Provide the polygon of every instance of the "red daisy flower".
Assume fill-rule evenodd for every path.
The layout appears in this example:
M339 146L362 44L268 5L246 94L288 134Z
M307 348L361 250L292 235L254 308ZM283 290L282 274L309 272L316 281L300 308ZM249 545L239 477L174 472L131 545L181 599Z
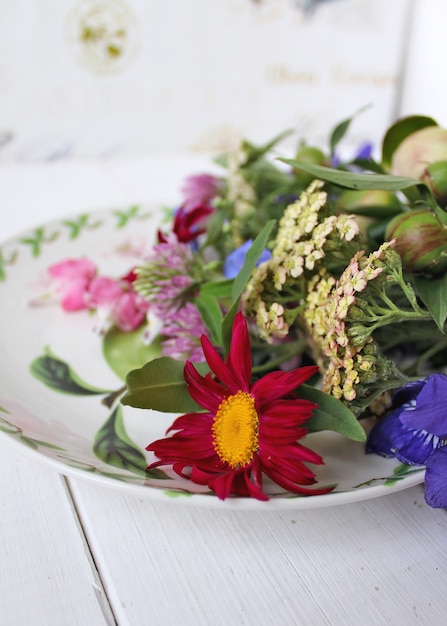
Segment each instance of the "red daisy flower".
M240 312L235 319L229 356L224 361L206 337L202 336L202 347L209 366L214 375L201 376L191 362L187 361L184 373L190 395L205 411L182 415L174 421L168 432L175 431L172 436L155 441L146 448L159 458L149 468L170 465L177 474L198 484L207 485L223 500L230 495L251 496L261 500L269 500L262 488L263 474L287 491L304 495L316 495L329 492L332 488L310 489L304 486L316 483L315 475L304 463L323 464L321 456L296 442L308 433L303 425L310 417L316 405L309 401L294 396L295 389L319 369L313 366L299 368L289 372L272 372L251 384L252 370L251 353L246 320Z

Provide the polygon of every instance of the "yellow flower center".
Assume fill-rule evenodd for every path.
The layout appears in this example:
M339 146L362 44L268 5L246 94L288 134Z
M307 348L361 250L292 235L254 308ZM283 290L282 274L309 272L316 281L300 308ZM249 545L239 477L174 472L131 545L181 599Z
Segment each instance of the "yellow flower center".
M213 444L215 450L220 459L234 468L243 467L251 462L255 453L258 449L258 429L259 419L256 411L253 397L247 392L240 391L223 400L218 409L212 426Z

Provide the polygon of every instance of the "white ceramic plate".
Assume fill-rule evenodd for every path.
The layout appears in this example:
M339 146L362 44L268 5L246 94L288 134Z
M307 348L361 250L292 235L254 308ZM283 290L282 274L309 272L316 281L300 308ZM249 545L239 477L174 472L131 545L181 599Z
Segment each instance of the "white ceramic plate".
M0 431L23 450L50 464L61 473L150 498L197 506L255 510L306 509L359 501L392 493L420 483L425 479L423 470L400 465L397 460L365 454L363 444L350 441L335 433L325 432L311 435L306 439L310 447L324 456L325 466L315 468L319 486L337 483L335 491L325 496L299 497L283 492L273 484L269 489L270 500L266 503L247 498L229 498L224 503L212 494L186 480L166 477L165 473L144 474L144 468L150 459L144 449L150 442L163 436L174 416L122 406L119 400L126 372L143 364L150 356L136 334L111 333L105 339L93 334L91 317L86 312L64 313L56 303L33 307L32 302L43 290L47 267L52 263L68 258L87 256L96 262L101 274L117 277L126 273L152 245L160 212L133 207L123 211L109 211L78 216L46 224L0 245Z

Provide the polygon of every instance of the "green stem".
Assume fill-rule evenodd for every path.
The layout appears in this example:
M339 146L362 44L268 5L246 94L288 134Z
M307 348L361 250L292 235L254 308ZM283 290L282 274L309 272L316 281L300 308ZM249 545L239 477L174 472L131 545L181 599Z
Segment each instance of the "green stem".
M389 315L385 315L381 318L376 318L371 326L368 327L369 332L372 333L379 328L391 324L395 323L415 320L422 321L427 321L432 320L432 316L428 312L424 314L413 311L404 311L400 310L395 314Z
M446 343L445 339L440 341L433 345L418 357L412 365L408 372L417 372L421 366L438 353L446 347Z

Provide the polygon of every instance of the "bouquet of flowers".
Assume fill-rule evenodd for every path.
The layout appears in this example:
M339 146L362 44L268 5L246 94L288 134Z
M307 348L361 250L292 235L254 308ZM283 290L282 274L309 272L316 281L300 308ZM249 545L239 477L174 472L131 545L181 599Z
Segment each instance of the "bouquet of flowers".
M425 492L427 503L435 507L447 507L447 419L443 398L447 398L447 334L447 132L428 116L410 116L395 122L383 136L380 158L373 158L372 146L364 145L352 159L341 158L339 147L353 119L346 119L333 130L326 150L300 143L294 158L280 157L279 146L284 133L262 147L243 141L238 150L217 159L223 174L196 174L185 181L182 204L173 211L169 225L160 228L149 256L120 280L98 276L88 260L66 260L49 268L62 289L64 309L90 308L101 312L100 328L115 325L125 332L144 325L143 341L157 343L159 355L139 369L129 372L122 404L180 414L164 438L147 444L155 459L150 467L169 466L180 476L210 487L222 500L232 494L267 499L263 487L264 475L291 493L307 495L326 493L331 487L315 488L315 476L308 464L321 464L324 459L303 444L307 433L330 429L366 444L366 452L398 457L403 463L426 467ZM376 423L367 435L362 425L366 416Z

